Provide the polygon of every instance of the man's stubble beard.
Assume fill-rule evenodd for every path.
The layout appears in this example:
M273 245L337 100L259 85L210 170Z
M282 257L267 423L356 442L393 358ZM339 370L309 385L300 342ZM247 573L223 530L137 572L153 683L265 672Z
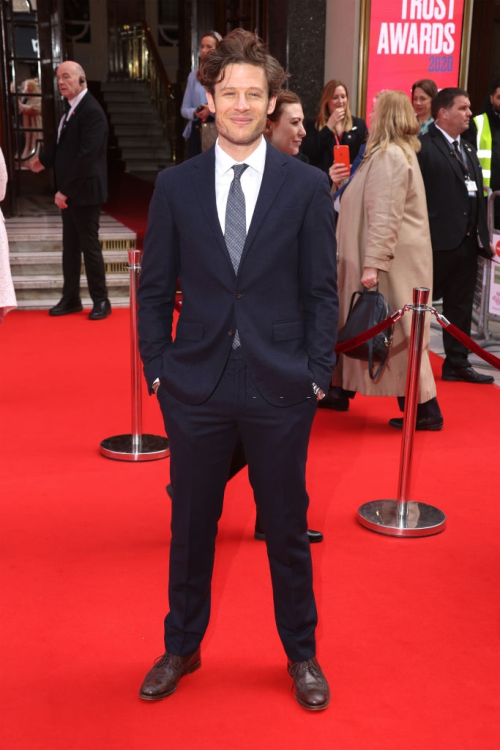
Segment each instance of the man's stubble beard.
M253 121L253 127L251 131L246 134L241 133L241 138L237 138L238 131L236 127L233 131L228 128L222 118L219 118L216 111L215 116L215 122L218 133L222 138L231 143L237 145L248 145L258 140L264 131L267 119L267 116L257 121Z

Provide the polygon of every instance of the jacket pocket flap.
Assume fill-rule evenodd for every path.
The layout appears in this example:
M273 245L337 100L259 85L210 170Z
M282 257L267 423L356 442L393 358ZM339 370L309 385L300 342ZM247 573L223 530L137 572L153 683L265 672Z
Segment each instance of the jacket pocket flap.
M284 341L296 339L302 339L304 336L304 325L302 319L296 319L287 321L275 322L273 325L273 339L276 341Z

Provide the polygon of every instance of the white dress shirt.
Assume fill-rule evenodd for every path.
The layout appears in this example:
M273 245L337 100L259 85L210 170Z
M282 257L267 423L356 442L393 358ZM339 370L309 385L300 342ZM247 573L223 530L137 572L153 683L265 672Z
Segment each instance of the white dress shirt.
M441 128L439 126L435 121L434 123L435 127L441 132L449 143L453 146L454 141L458 142L459 149L461 150L461 142L460 135L458 135L455 139L451 136Z
M83 98L87 93L88 89L84 88L77 96L72 99L69 99L68 102L70 106L70 110L61 118L58 129L58 134L57 141L59 142L64 123L67 120L72 116L74 110L78 105Z
M215 147L215 183L217 211L223 235L225 231L225 220L227 200L231 183L234 177L233 165L246 163L248 167L242 174L240 182L245 197L246 219L246 231L248 232L260 190L265 165L267 142L262 135L260 144L251 155L242 162L237 161L223 150L219 145L218 138Z

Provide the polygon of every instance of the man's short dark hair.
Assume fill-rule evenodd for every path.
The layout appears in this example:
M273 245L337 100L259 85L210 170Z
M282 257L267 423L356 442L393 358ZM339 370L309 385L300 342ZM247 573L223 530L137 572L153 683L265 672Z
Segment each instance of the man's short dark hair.
M490 96L494 94L495 94L496 90L500 88L500 78L496 78L492 83L490 87L490 91L489 92Z
M462 96L470 99L468 92L461 88L449 87L441 89L432 101L432 107L431 109L432 117L436 120L440 109L444 108L448 110L452 107L456 98Z
M276 96L288 77L281 65L268 51L262 40L254 34L241 28L236 28L222 39L215 49L207 53L200 66L200 79L202 84L213 97L216 84L221 82L224 78L226 66L233 64L249 64L263 69L267 80L269 98Z

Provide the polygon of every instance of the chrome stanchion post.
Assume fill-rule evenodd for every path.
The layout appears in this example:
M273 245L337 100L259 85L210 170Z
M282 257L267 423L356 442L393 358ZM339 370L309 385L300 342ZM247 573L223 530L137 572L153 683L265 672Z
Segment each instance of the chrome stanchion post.
M358 511L358 520L366 528L387 535L402 537L413 537L433 535L444 530L446 523L446 515L435 507L422 503L409 500L411 476L413 442L417 418L418 394L425 317L430 290L426 288L413 288L413 314L408 363L400 463L400 468L397 499L377 500L362 505Z
M141 250L129 250L130 294L130 329L131 351L131 399L132 433L110 437L103 440L100 445L100 450L103 456L117 460L130 461L145 461L162 459L169 456L169 444L168 439L162 436L147 434L142 434L142 385L141 362L138 344L137 327L137 291L141 267Z
M140 250L129 250L130 290L130 334L131 338L130 342L131 350L131 403L132 425L132 445L135 452L139 451L140 440L142 433L142 396L141 363L137 337L137 292L141 266L141 255Z

